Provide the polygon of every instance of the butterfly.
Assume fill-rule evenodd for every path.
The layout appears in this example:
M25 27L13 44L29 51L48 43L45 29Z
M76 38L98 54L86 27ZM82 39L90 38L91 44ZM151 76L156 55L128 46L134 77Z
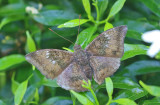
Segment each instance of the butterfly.
M83 80L87 81L92 79L92 76L98 84L102 84L105 78L111 76L115 72L116 72L120 65L120 59L123 55L124 51L124 40L127 30L127 26L122 25L105 31L98 36L83 50L81 46L76 44L75 43L74 49L74 53L63 50L53 49L46 49L38 50L34 52L27 54L25 57L27 61L35 66L45 77L51 79L55 79L57 76L57 84L61 87L67 90L73 90L79 92L88 90L82 87L83 81Z

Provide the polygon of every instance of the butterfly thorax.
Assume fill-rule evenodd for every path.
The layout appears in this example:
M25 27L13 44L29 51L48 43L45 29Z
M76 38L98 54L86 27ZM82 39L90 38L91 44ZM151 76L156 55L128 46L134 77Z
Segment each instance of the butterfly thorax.
M89 62L90 56L87 52L84 51L80 45L75 45L74 48L74 56L75 60L74 58L75 62L77 62L77 64L79 64L82 68L87 77L90 79L92 78L92 69Z
M74 56L77 63L81 65L87 65L89 63L88 59L89 57L86 53L82 48L80 45L75 45L74 48Z

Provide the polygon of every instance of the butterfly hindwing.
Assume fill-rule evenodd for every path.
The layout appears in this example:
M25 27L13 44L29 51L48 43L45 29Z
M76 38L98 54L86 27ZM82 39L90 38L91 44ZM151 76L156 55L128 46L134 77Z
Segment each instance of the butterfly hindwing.
M38 69L42 74L48 78L53 79L59 75L71 62L73 57L73 54L67 51L60 50L54 49L45 49L41 50L38 50L34 52L30 53L26 55L26 60L38 68Z
M82 87L83 82L82 82L83 80L88 81L88 79L83 71L80 66L80 64L79 66L76 62L72 62L58 77L57 80L57 84L63 88L67 90L72 90L80 92L80 91L84 91L88 90Z
M90 63L93 69L94 73L94 80L99 84L101 84L104 80L105 78L110 76L119 68L120 64L120 58L108 57L92 56L90 59Z
M120 27L116 27L108 30L102 33L87 46L85 50L90 53L96 56L114 57L120 57L118 58L122 57L124 50L124 38L126 34L127 30L127 27L125 26L118 26Z

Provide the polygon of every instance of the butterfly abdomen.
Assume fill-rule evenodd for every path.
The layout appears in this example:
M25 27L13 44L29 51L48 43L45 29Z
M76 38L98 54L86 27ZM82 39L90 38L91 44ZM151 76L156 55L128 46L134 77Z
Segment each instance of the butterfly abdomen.
M86 76L88 79L92 79L92 77L93 71L91 66L90 65L89 58L90 60L90 55L81 48L82 47L78 45L75 45L74 49L75 48L74 56L75 60L74 58L75 62L77 62L77 64L79 64L83 71L86 75Z

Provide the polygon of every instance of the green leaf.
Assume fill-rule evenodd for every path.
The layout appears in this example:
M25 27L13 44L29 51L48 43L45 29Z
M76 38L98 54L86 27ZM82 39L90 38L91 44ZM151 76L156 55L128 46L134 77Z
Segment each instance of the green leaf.
M53 87L59 87L57 84L57 83L55 79L54 80L46 79L44 76L44 79L40 82L42 86L43 85Z
M127 89L119 91L120 92L116 94L119 94L113 99L116 100L114 99L124 98L128 98L132 100L136 100L147 95L149 93L143 89L139 87L137 87L132 89Z
M5 70L6 70L10 67L23 62L25 61L25 57L22 55L18 54L14 54L12 55L6 56L2 58L0 58L0 71Z
M125 60L129 58L133 57L137 55L145 55L148 49L148 47L144 45L139 45L141 44L137 45L139 44L135 45L137 44L124 44L124 54L122 58L121 59L121 60Z
M26 80L20 84L15 93L14 102L15 105L20 105L20 104L27 89L28 80Z
M8 74L4 71L2 72L0 72L0 89L1 89L6 85L7 81L6 82L7 78L6 80L7 76L6 74Z
M20 16L22 15L18 16L11 16L3 18L0 24L0 29L5 25L11 22L24 19L24 16Z
M12 80L11 78L12 84L11 86L12 92L14 95L16 91L20 84L16 81L14 80L15 76L15 71L12 75Z
M152 61L154 60L150 61L152 60L146 61L148 60L142 60L144 61L139 61L135 62L128 66L123 69L124 70L117 75L126 76L130 76L141 75L154 72L160 72L160 62L158 61Z
M39 101L39 97L38 88L36 88L35 96L34 97L36 102L38 103Z
M139 0L146 5L151 11L159 17L160 17L160 8L159 4L154 1L156 0Z
M76 105L76 97L70 92L71 97L73 104L74 105Z
M108 0L98 0L98 5L100 16L103 16L103 14L107 8L108 4Z
M134 101L126 98L122 98L112 101L122 105L137 105Z
M76 92L72 90L70 92L78 99L81 104L86 105L94 105L87 97L82 94Z
M0 101L0 105L8 105L5 103L1 100Z
M51 26L60 25L58 24L63 24L65 22L78 17L78 15L72 12L59 10L49 10L47 11L41 12L38 14L33 15L33 19L38 22L45 25Z
M113 26L111 23L107 22L106 23L104 27L104 31L105 31L114 27Z
M113 83L110 77L109 77L105 78L106 89L109 97L111 99L112 99L113 89Z
M33 52L36 51L36 47L35 43L30 34L29 31L26 31L27 39L27 48L29 52Z
M25 8L26 6L22 3L14 3L16 4L11 4L4 6L0 8L0 16L8 16L20 14L25 14Z
M139 85L129 78L127 77L118 76L114 76L113 78L112 76L113 85L114 83L114 88L127 89L132 89L137 87L141 87Z
M56 96L57 97L52 97L47 100L40 105L53 105L58 101L67 100L71 100L71 98L70 97Z
M74 52L74 51L68 48L64 47L62 47L63 49L69 51L70 52Z
M109 19L111 17L118 13L122 8L126 0L117 0L112 7L109 14L107 18Z
M90 1L88 0L82 0L83 5L85 10L88 15L88 18L90 19L94 18L91 16L91 14Z
M32 85L28 87L25 93L23 100L24 103L28 103L32 101L35 95L36 91L36 87L33 85Z
M141 81L139 81L140 85L148 92L152 95L155 96L160 97L160 87L157 86L147 85Z
M71 20L67 22L65 22L65 23L58 26L58 28L69 27L75 27L85 23L89 21L88 19L73 19L75 20ZM79 22L80 22L80 23L79 24Z
M145 100L143 103L143 105L160 105L160 97L156 97L154 98L149 100Z
M126 37L132 38L138 40L142 40L141 37L141 33L138 32L134 30L128 30L127 33Z
M92 26L94 27L90 27L82 31L78 36L76 43L77 44L82 46L82 48L85 48L88 44L89 43L92 36L96 30L96 27Z

